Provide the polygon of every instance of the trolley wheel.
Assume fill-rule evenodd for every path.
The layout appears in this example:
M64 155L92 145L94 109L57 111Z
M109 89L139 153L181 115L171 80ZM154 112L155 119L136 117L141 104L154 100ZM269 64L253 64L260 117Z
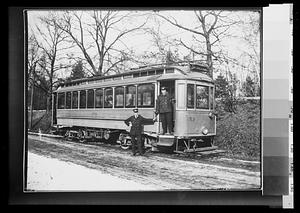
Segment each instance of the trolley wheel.
M70 133L71 135L70 130L68 130L65 135L66 140L71 141L72 141L72 139L70 135Z
M126 150L130 148L131 140L129 139L125 139L127 140L122 140L120 144L120 147L124 150Z
M110 136L110 134L108 130L106 130L105 129L104 134L103 136L105 140L109 140Z
M103 138L104 142L109 142L109 141L111 137L110 131L108 130L104 130L103 134Z
M70 132L68 129L63 136L64 138L68 140Z
M84 143L86 142L86 140L84 136L84 131L83 130L79 130L78 132L78 136L79 142Z

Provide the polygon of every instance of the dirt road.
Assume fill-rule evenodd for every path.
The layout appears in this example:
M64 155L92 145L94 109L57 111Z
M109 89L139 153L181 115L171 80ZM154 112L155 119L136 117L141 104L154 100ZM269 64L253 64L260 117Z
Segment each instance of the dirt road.
M97 146L89 144L83 144L43 137L40 141L38 136L28 135L28 150L33 153L44 156L58 159L67 162L71 162L89 168L95 169L112 176L143 184L146 188L150 186L158 190L213 190L226 189L231 190L260 189L260 175L259 166L257 163L222 160L222 158L202 159L192 159L177 157L174 155L164 155L153 153L147 153L147 156L131 156L129 150L125 151L113 146L105 145Z

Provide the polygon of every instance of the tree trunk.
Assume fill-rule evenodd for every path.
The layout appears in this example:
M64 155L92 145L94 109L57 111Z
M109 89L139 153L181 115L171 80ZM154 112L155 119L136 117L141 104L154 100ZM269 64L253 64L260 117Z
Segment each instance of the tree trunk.
M48 95L47 94L47 98L46 109L46 113L48 114L50 110L50 99Z
M31 99L30 114L30 129L32 129L33 124L32 126L33 116L33 104L34 90L34 84L32 84L31 88L32 86L31 93Z
M100 58L99 63L99 65L98 70L96 74L102 76L103 72L102 73L103 65L103 58Z
M209 38L210 37L206 37L206 41L207 55L207 62L209 73L209 74L211 77L212 79L213 77L213 68L212 55L211 44Z
M50 90L48 94L47 95L47 114L49 113L52 108L52 101L53 85L53 75L54 71L53 73L53 67L52 70L50 78L50 86L49 90Z

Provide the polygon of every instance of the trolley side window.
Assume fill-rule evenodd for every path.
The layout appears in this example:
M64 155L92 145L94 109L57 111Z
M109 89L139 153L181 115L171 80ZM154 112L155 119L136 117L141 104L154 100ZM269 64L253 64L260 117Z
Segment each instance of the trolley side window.
M87 91L84 90L80 91L80 108L86 108L86 92Z
M212 87L210 87L210 95L209 99L210 105L210 109L213 110L214 108L214 88Z
M89 89L87 95L87 108L94 108L94 90L93 89Z
M194 108L195 106L194 101L195 95L194 88L194 84L187 84L187 107L190 108Z
M78 109L78 91L73 91L72 94L72 109Z
M197 85L196 88L196 108L199 109L209 109L209 87L207 86L203 86Z
M136 105L136 86L130 85L132 86L126 86L126 88L125 93L126 91L125 99L126 107L130 108L131 107L135 107Z
M64 109L65 107L65 93L58 93L58 109Z
M154 94L155 86L152 84L142 84L144 85L139 85L137 91L138 89L138 107L154 107Z
M66 92L66 109L71 109L71 92Z
M124 106L124 87L116 87L115 90L115 108L123 108Z
M96 89L95 96L95 107L98 108L103 108L103 99L104 101L103 96L103 90L102 88L100 89Z
M105 93L104 96L105 96L104 101L104 107L107 108L112 108L113 106L113 89L111 88L105 88L104 93Z

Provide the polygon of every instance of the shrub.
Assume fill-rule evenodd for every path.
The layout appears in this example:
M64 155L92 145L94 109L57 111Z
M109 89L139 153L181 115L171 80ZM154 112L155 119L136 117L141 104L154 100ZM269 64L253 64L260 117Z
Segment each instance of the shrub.
M215 138L215 145L219 146L222 149L227 150L228 155L235 156L243 158L252 159L258 160L260 156L260 101L239 101L236 106L236 112L232 113L226 112L221 102L217 103L216 110L218 114L217 125L217 135Z

